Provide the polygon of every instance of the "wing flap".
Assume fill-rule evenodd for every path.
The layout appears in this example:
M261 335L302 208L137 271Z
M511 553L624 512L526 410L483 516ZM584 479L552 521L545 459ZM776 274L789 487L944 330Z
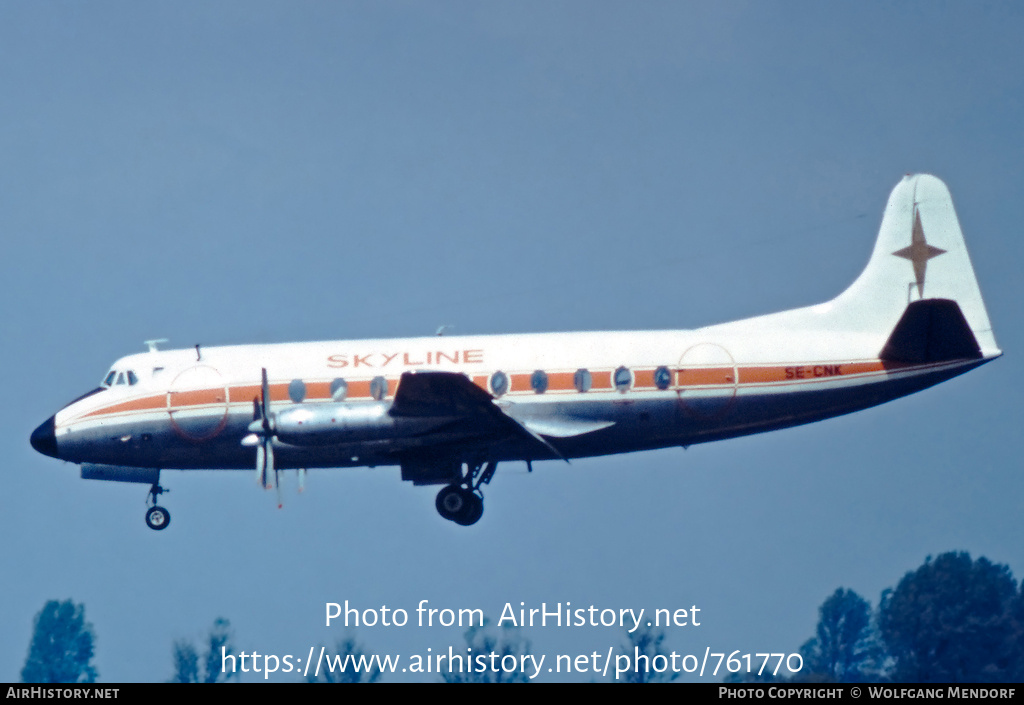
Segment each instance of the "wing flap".
M553 438L565 438L583 435L614 426L615 421L599 421L545 418L546 419L524 419L520 423L534 433Z

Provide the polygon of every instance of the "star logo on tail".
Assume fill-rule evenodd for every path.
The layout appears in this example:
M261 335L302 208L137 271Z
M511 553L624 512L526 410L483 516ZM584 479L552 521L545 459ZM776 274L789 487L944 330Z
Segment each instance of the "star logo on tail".
M945 253L946 250L932 246L927 243L921 222L920 212L915 210L915 220L912 232L912 244L891 254L912 261L919 295L923 298L924 294L923 290L924 286L928 261L933 258Z

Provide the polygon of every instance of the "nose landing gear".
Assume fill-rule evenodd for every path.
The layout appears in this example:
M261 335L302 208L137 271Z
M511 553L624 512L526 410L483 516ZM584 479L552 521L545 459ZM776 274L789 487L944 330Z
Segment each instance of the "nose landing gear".
M168 510L156 504L156 498L161 494L168 491L161 487L158 483L154 483L151 487L147 499L147 504L151 505L146 514L145 520L147 525L154 530L163 530L170 524L170 514Z

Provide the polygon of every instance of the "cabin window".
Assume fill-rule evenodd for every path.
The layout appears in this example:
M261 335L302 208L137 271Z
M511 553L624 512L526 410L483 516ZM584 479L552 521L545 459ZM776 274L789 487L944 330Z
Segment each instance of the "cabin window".
M656 387L661 390L667 390L671 383L671 371L665 366L659 366L654 373L654 379Z
M294 379L289 383L288 390L289 396L292 402L297 404L302 402L306 395L306 387L304 383L301 379Z
M372 379L370 387L371 396L378 401L382 400L387 396L388 388L388 381L382 376L377 376Z
M492 393L497 397L504 395L508 391L509 383L507 375L501 371L497 371L490 377L490 384Z
M134 385L138 383L138 378L132 370L127 371L127 377L129 385Z
M542 394L548 389L548 375L542 370L535 370L531 376L531 386L537 394Z
M330 390L332 401L342 401L346 398L348 390L348 383L342 378L335 378L330 385Z
M633 378L631 371L627 367L621 366L614 371L614 383L616 388L621 392L625 392L632 386Z
M577 391L581 393L584 393L590 390L592 386L592 376L589 370L581 368L576 371L574 375L574 385Z

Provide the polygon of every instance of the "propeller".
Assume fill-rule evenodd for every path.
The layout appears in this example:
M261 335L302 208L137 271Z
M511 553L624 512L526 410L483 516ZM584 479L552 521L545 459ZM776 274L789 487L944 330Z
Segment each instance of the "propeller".
M266 368L262 368L261 397L253 400L253 420L247 429L251 432L243 439L242 444L248 446L256 445L256 481L265 489L270 489L276 486L277 490L279 509L283 504L278 472L274 462L273 437L276 433L273 416L269 409L270 399L270 393L267 372Z

